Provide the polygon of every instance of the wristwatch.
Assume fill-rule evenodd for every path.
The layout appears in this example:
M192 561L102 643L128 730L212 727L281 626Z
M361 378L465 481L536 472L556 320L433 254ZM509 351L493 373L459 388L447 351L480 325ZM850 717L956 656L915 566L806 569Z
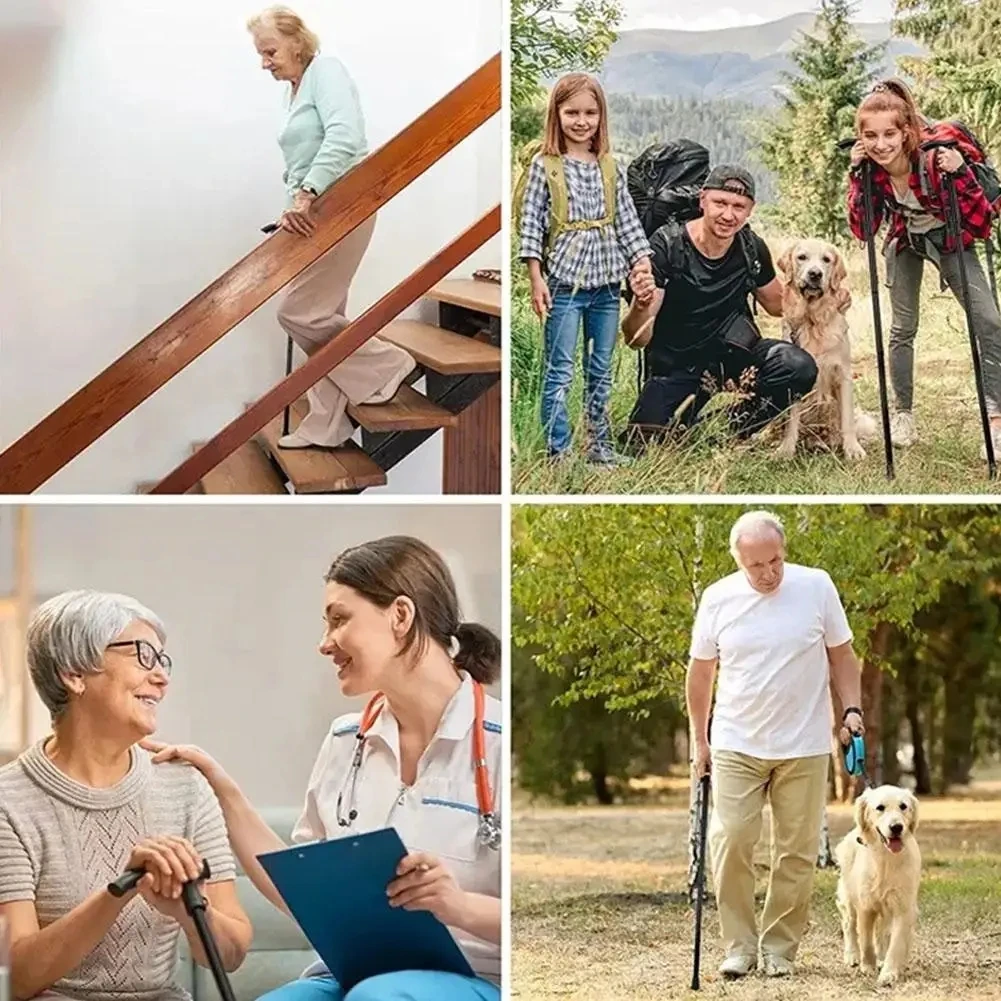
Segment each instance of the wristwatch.
M318 196L318 192L310 185L302 185L300 189L301 190L313 196L314 198Z
M849 714L853 713L857 714L861 718L865 718L861 708L854 706L849 706L845 708L842 718L842 723L844 722Z

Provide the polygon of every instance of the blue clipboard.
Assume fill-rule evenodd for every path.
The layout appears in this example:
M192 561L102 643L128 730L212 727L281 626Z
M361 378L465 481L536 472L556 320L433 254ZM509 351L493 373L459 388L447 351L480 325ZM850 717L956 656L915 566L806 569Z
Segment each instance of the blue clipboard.
M395 828L388 828L368 833L304 845L258 856L259 860L312 946L345 992L364 979L381 974L406 970L433 970L451 972L470 977L476 976L447 927L429 912L390 907L385 887L395 878L397 866L407 851Z

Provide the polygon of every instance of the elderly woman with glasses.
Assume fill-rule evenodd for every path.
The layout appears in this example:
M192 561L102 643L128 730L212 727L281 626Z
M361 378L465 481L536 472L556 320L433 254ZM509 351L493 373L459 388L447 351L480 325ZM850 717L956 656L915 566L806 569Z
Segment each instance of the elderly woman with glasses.
M200 771L184 764L153 768L149 754L136 745L156 731L158 707L169 687L171 660L164 650L165 628L157 616L129 596L78 590L46 601L33 616L27 634L27 658L34 687L51 714L53 732L0 771L0 916L6 917L11 933L11 974L14 999L70 997L82 1001L174 1001L188 996L173 980L179 935L183 931L196 962L208 966L208 959L180 897L183 884L199 877L205 859L212 871L205 889L208 920L227 970L241 966L253 933L235 894L235 871L219 803ZM137 887L119 898L106 887L127 869L146 869Z

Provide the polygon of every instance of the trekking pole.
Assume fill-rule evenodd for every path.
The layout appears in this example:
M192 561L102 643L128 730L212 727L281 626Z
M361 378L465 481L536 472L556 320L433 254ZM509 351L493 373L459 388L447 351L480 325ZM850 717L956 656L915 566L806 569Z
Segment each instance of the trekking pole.
M863 162L864 194L864 214L872 304L882 427L883 433L887 479L892 480L895 476L893 452L890 430L889 410L878 281L875 245L875 227L873 205L872 161L867 158Z
M987 410L980 352L973 324L969 285L962 238L960 213L954 175L946 172L946 185L948 193L948 208L949 226L954 243L954 251L957 255L963 304L968 328L978 402L987 458L989 480L996 479L996 463L989 416Z
M695 923L691 990L700 990L700 973L702 918L705 878L705 861L710 783L710 776L708 772L700 777L697 804L699 818L698 835L698 853L695 883Z

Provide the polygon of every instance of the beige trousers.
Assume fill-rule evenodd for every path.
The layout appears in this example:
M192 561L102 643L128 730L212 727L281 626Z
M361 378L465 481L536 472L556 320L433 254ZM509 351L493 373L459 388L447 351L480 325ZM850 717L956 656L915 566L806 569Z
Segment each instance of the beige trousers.
M707 834L722 937L727 955L758 956L758 951L794 961L802 934L806 929L823 813L826 800L829 754L782 760L761 759L740 753L723 750L712 752L713 813ZM753 852L761 832L762 812L767 797L772 810L772 842L770 875L758 939L755 918Z
M317 445L335 447L350 438L354 429L346 413L347 404L387 403L417 363L405 350L374 336L307 391L309 411L296 430L298 434ZM345 314L350 285L372 238L376 219L371 218L358 227L293 280L278 311L279 323L296 344L309 356L336 337L350 322Z

